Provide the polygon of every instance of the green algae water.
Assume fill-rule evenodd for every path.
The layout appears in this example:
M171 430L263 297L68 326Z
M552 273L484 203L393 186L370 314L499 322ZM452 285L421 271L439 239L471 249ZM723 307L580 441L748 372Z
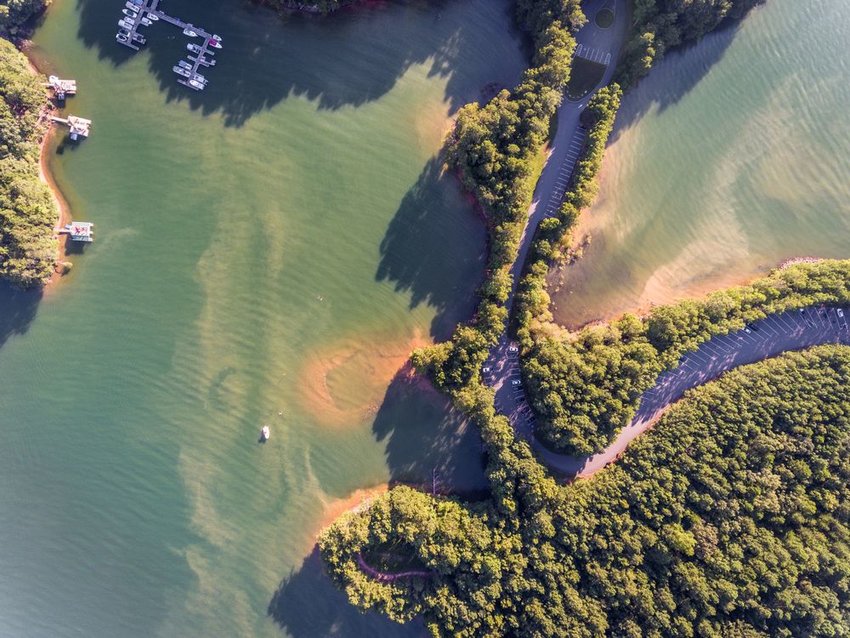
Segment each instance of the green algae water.
M850 36L850 14L844 1L828 0L814 5L786 0L772 0L752 12L739 26L710 35L697 45L668 57L625 99L603 167L600 195L597 204L584 214L579 235L590 234L592 239L581 260L553 278L561 287L554 297L556 319L571 326L747 280L794 256L850 257L850 109L850 69L845 46Z
M506 0L388 3L323 19L279 18L238 1L164 0L161 9L220 34L225 43L203 95L178 86L170 69L185 53L186 37L162 22L146 30L149 45L135 57L113 40L123 1L57 0L35 37L33 55L47 71L78 80L80 95L68 100L66 112L93 119L92 137L76 148L57 141L49 163L77 219L96 223L96 243L74 256L75 270L43 298L0 291L0 636L361 636L422 635L421 625L401 629L376 616L356 613L324 577L312 548L319 528L349 503L349 495L393 480L466 492L482 486L480 443L437 397L396 375L411 347L445 335L472 310L472 294L483 273L485 231L453 180L441 174L436 154L454 111L486 90L516 82L525 63ZM262 446L256 441L262 424L271 425L272 439Z

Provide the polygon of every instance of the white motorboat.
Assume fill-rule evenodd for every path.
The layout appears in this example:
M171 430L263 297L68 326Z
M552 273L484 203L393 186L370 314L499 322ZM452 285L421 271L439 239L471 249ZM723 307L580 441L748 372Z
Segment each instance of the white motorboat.
M201 48L199 45L192 43L188 43L186 47L188 51L195 53L199 53L201 52Z
M146 17L150 20L153 21L158 21L159 19L160 18L156 15L152 13L148 13Z
M123 19L118 21L118 26L124 28L128 30L132 30L134 26L132 22L128 20Z
M124 15L129 17L132 18L136 18L138 15L138 13L129 9L124 8L122 11Z
M190 71L179 66L174 66L173 68L173 72L183 77L187 78L191 75Z
M139 8L139 4L133 2L128 0L125 4L126 8L136 11L138 11L140 7Z
M184 60L179 60L178 65L184 69L192 69L192 65L188 62Z
M123 34L120 33L116 34L116 41L124 43L128 42L128 37Z
M218 40L214 39L210 39L207 43L209 47L212 47L217 49L221 49L222 47L221 42Z
M140 21L142 25L146 26L150 26L152 25L152 21L150 19L143 17Z
M270 437L270 429L268 425L264 425L261 431L261 440L264 441L268 441Z
M187 26L183 31L183 34L189 37L196 37L199 35L193 30L192 30L191 26Z
M133 41L141 44L145 44L147 42L146 41L145 37L137 33L133 33Z

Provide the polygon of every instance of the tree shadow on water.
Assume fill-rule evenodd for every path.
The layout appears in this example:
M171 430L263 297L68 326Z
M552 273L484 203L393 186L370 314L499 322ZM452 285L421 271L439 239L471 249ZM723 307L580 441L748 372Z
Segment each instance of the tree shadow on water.
M42 289L22 290L0 281L0 347L2 347L9 338L15 335L24 334L35 317L39 303L44 295Z
M442 171L441 158L435 157L428 162L416 183L404 197L380 244L381 259L376 275L377 281L395 281L395 290L410 294L410 308L426 303L437 311L430 330L436 340L447 340L458 322L468 319L474 311L475 292L483 277L486 260L486 231L483 224L472 212L472 207L465 204L456 179L453 175Z
M413 64L429 64L429 74L447 78L446 97L452 111L465 103L463 81L456 81L454 71L468 55L480 55L481 48L493 47L494 54L500 48L480 34L463 3L444 0L409 3L368 4L324 18L295 15L282 18L270 10L239 0L200 2L189 0L166 0L160 8L169 14L222 36L224 48L216 53L217 66L203 71L210 83L203 92L194 92L177 83L172 67L187 54L186 43L200 41L185 37L178 28L161 20L139 30L148 40L141 50L149 55L149 67L168 100L188 101L192 108L207 114L221 112L227 125L240 127L252 116L291 96L305 96L323 109L362 105L386 94ZM81 14L79 36L86 46L96 48L100 57L120 66L136 54L114 41L123 4L108 0L76 0Z
M268 605L268 613L282 629L295 638L321 638L333 636L348 638L357 637L418 638L428 635L420 618L405 625L395 623L375 612L362 613L349 603L344 593L335 587L324 571L318 550L314 548L313 552L305 559L299 569L283 580Z
M413 376L408 366L398 373L388 388L372 427L377 439L385 443L391 484L409 484L429 492L457 494L469 499L486 497L489 485L485 471L485 454L479 431L451 407L449 400L437 392L424 378Z
M653 109L662 112L677 103L703 80L714 65L721 60L737 34L741 21L731 21L717 30L705 36L697 42L677 48L667 53L662 61L652 68L648 76L641 80L638 85L627 94L617 115L615 126L609 143L616 141L620 134L632 126Z

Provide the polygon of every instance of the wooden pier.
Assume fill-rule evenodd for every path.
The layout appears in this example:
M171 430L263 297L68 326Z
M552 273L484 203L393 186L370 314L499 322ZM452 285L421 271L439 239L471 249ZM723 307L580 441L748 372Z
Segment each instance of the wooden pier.
M121 44L136 51L140 51L140 45L146 44L146 39L138 31L141 26L151 26L156 22L162 21L177 27L190 39L201 38L201 43L190 42L188 48L194 55L178 62L173 68L174 73L178 75L178 83L198 91L206 88L207 80L199 71L200 66L210 67L215 65L213 49L221 49L221 39L218 35L209 33L202 28L167 14L158 8L161 0L127 0L123 11L124 15L118 22L120 29L115 38Z
M77 85L75 80L67 80L58 78L57 76L51 75L48 79L46 86L53 90L55 98L59 101L63 101L67 95L75 95L77 91Z
M87 138L89 135L92 121L87 119L71 115L66 118L54 117L50 118L52 122L66 125L70 128L69 136L72 141L76 141L80 138Z

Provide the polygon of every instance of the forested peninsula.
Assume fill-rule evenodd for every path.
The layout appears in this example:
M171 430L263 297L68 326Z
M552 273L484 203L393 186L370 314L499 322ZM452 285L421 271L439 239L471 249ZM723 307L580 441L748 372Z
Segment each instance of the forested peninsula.
M485 447L492 498L472 505L399 487L340 519L320 536L320 550L330 573L358 608L379 610L401 623L422 614L431 633L442 636L763 636L842 635L849 611L847 475L842 461L850 444L850 405L845 388L850 368L850 348L830 345L748 366L690 393L626 451L625 457L590 480L559 486L515 432L507 417L495 412L493 391L482 382L481 367L507 325L511 294L511 269L537 173L535 162L568 79L575 32L586 21L578 2L519 0L518 21L535 43L534 63L516 89L502 92L488 104L463 108L447 146L448 163L477 198L489 223L491 243L489 266L475 319L457 329L452 341L415 352L412 360L479 428ZM596 177L619 104L620 88L613 84L597 93L584 113L588 137L560 210L538 227L513 306L512 328L520 345L526 382L533 386L541 412L559 402L562 410L626 416L635 410L639 391L703 340L741 327L770 313L817 303L846 303L850 289L850 262L798 265L751 286L660 309L647 318L630 317L572 340L551 322L545 278L550 266L566 256L574 221L596 195ZM630 87L670 48L696 38L758 3L751 0L689 3L636 0L631 30L616 76ZM607 425L584 415L549 442L574 451L599 449L618 430L617 418ZM578 373L568 380L554 366L574 366ZM564 378L561 388L544 388L544 383Z
M45 284L53 273L58 247L54 231L59 212L49 188L39 177L40 147L47 125L42 116L48 105L47 96L40 77L32 71L25 56L5 39L0 39L0 178L0 277L22 287L33 287ZM23 6L13 3L8 9L14 11L6 16L30 17Z
M374 501L368 509L345 515L323 534L320 545L327 565L356 605L378 609L400 621L423 613L434 636L627 636L782 637L844 634L850 599L850 499L846 458L850 443L850 405L845 388L850 378L850 348L826 346L745 367L692 392L657 424L652 434L635 441L622 460L590 479L559 487L529 457L506 474L499 459L490 459L493 501L472 506L399 487ZM387 554L405 555L423 574L381 582L364 574L358 565L362 559L380 567Z

